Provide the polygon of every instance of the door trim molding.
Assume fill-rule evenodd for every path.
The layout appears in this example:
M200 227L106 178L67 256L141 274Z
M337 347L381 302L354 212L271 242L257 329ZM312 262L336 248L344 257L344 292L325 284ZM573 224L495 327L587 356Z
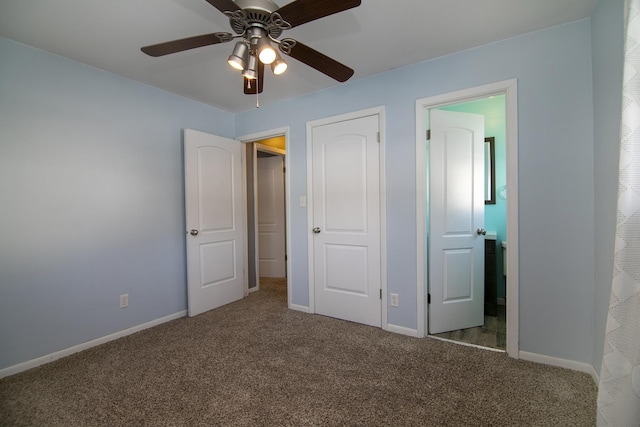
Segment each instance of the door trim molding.
M307 221L307 237L308 249L309 313L315 313L314 283L313 264L314 260L313 241L310 226L313 222L312 149L312 131L314 127L371 116L378 116L378 122L380 135L379 170L380 212L380 266L382 297L381 302L381 325L383 330L388 330L387 315L387 248L386 225L386 163L385 156L386 150L385 139L385 106L380 106L306 122L307 193L306 197Z
M509 245L507 253L507 270L510 274L506 285L507 291L507 354L514 358L519 358L519 272L518 197L518 142L517 79L511 79L485 85L419 99L415 102L416 120L416 203L417 277L416 286L417 294L417 319L418 337L427 336L428 327L427 280L427 220L427 167L426 162L427 151L425 142L427 128L426 117L429 109L451 104L463 102L499 94L505 94L507 154L507 186L508 190L507 217L507 233Z
M286 237L285 242L288 259L286 263L287 285L287 299L288 307L292 308L294 305L292 301L292 294L293 278L291 269L296 257L291 248L291 209L290 190L291 186L290 179L291 174L287 172L285 175L285 223ZM285 140L285 146L288 150L289 144L289 126L279 128L236 137L236 139L244 144L279 136L284 136ZM285 149L284 159L286 171L290 171L290 160L291 156L287 154ZM246 180L246 160L243 164L243 176ZM242 150L243 154L247 150ZM245 185L245 193L246 191L246 183Z

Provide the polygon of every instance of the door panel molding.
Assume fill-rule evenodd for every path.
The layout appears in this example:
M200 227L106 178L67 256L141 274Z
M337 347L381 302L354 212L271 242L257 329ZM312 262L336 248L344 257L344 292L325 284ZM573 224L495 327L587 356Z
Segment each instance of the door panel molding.
M427 170L426 166L427 152L426 134L427 130L427 114L429 109L451 104L465 102L494 95L505 94L506 110L507 170L508 203L507 208L507 233L509 244L507 255L507 268L509 275L507 283L507 352L510 357L519 358L519 346L518 338L519 324L519 262L518 203L518 140L517 79L511 79L485 85L416 100L416 222L417 250L417 279L416 283L417 299L417 325L419 337L424 337L428 328L427 284L426 280L427 274Z
M257 277L286 277L285 217L284 186L284 159L282 155L274 155L273 157L263 158L256 158L257 182L254 186L256 190L257 202L256 229L258 261ZM258 146L253 149L259 150Z
M242 152L240 142L226 138L190 129L184 129L185 195L188 315L193 316L243 298L246 293L247 283L245 274L246 268L246 251L244 241L246 234L246 226Z
M429 200L429 278L430 306L428 331L432 334L481 326L484 322L484 236L474 230L484 229L484 140L485 128L483 115L431 109L429 115L431 134L429 158Z
M313 225L313 148L313 128L326 125L372 116L377 116L378 120L379 140L379 204L380 236L380 284L382 297L381 302L381 328L388 331L387 314L387 260L386 237L386 210L385 139L385 110L383 106L367 109L307 122L306 126L307 152L307 191L306 198L308 238L308 276L309 286L308 290L309 312L316 313L314 266L314 241L311 229Z

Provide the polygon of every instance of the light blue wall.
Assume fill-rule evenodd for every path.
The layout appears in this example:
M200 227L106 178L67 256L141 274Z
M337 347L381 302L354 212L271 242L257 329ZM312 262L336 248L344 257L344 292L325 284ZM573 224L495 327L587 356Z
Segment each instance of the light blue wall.
M507 241L506 227L507 201L499 196L499 190L506 185L506 112L505 95L501 95L439 108L445 110L478 114L484 115L485 121L485 137L494 137L495 155L495 170L496 204L485 204L484 215L484 225L487 230L497 232L496 250L497 266L497 295L500 299L505 297L505 279L503 273L503 251L501 245L502 241Z
M593 109L590 20L585 20L451 55L237 115L229 114L132 81L5 40L0 38L0 343L0 369L183 310L186 305L181 129L187 127L232 137L290 126L288 152L291 162L291 195L293 202L306 193L306 121L382 105L386 110L386 155L388 291L400 294L401 308L388 308L390 324L416 328L415 147L415 99L517 77L519 94L520 264L520 350L591 363L594 350L594 146ZM293 203L291 219L293 303L308 305L307 212ZM118 294L130 293L130 309L117 309Z
M305 122L381 105L386 108L386 160L388 275L388 292L398 293L401 301L409 301L398 308L387 307L389 324L416 329L415 146L415 99L513 78L518 78L519 114L520 248L520 350L590 363L593 350L593 313L594 273L593 269L594 239L593 127L585 126L593 120L590 20L584 20L500 42L360 80L343 84L338 87L239 114L236 118L236 135L244 135L289 126L288 154L291 161L291 197L294 201L306 194L306 147ZM293 204L291 217L293 303L308 305L307 211Z
M232 137L234 133L234 116L162 91L0 38L0 369L184 310L186 306L182 129L188 127ZM128 309L119 310L119 294L129 293L130 305Z
M594 352L593 367L600 373L603 354L605 330L613 270L614 240L616 219L619 147L619 133L621 114L623 55L623 32L624 0L600 0L595 9L591 20L593 60L594 114L595 192L595 285Z

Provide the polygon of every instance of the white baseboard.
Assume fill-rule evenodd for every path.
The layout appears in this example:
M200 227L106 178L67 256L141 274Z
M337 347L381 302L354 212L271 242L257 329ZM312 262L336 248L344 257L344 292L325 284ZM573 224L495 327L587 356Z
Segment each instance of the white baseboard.
M599 385L599 375L595 369L592 365L588 365L590 366L590 371L586 373L589 373L593 379L596 385Z
M117 339L179 318L185 317L187 313L186 309L182 311L157 319L111 334L80 344L43 356L24 362L5 368L0 370L0 378L2 378L22 372L79 352Z
M409 336L414 337L418 337L418 333L417 329L413 329L400 326L391 324L387 324L383 329L388 331L391 332Z
M296 304L290 303L288 307L290 309L297 311L299 311L310 314L311 312L309 307L305 306L298 305Z
M586 373L592 376L592 377L597 385L599 381L599 377L596 371L592 365L587 363L564 359L523 351L519 351L519 358L525 360L529 361L573 370Z

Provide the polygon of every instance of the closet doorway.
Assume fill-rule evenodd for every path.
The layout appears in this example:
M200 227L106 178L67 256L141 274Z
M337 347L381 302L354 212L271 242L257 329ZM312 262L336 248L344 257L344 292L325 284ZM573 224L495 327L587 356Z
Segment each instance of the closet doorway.
M286 182L285 178L286 168L286 140L284 135L251 141L246 143L246 166L248 241L248 282L249 292L260 290L260 280L269 280L286 281L287 273L287 235Z

